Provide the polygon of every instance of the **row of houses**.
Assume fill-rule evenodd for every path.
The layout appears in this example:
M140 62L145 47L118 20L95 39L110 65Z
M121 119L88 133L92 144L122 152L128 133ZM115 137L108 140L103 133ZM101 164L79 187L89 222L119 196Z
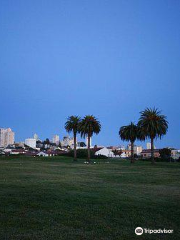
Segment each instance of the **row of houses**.
M115 158L116 157L127 158L131 156L131 150L125 149L117 150L116 148L115 150L112 148L111 147L109 148L104 147L95 152L95 155L103 155L107 157ZM143 149L141 153L137 155L137 157L146 158L150 158L151 156L151 149ZM180 159L180 150L172 149L171 152L171 158L173 158L175 160ZM154 149L154 157L156 158L160 158L160 149Z
M95 154L96 156L101 155L103 155L107 157L116 158L129 158L131 155L131 150L127 149L122 149L111 147L101 147L103 148L99 148L96 152L96 148L95 150ZM139 154L136 156L140 156L140 152Z
M68 150L66 149L62 149L58 147L54 148L50 148L45 150L44 149L42 150L39 148L35 148L29 147L29 146L24 144L23 146L15 145L17 144L11 144L13 145L9 145L5 148L1 148L0 151L0 155L8 156L12 155L16 156L15 155L35 156L57 156L66 154Z
M33 148L25 144L11 144L13 145L8 145L6 148L0 149L0 155L15 155L36 156L58 156L67 154L71 149L67 147L68 148L61 148L54 145L50 145L48 144L42 145L42 149L39 145L40 148ZM129 158L131 155L131 150L120 147L115 147L111 146L109 147L99 146L95 145L97 146L91 147L96 156L101 155L112 158ZM142 151L140 152L134 152L136 156L136 157L143 158L150 158L151 156L151 150L149 149L142 149ZM179 159L180 157L180 150L171 149L171 157L174 159ZM154 156L157 158L161 157L160 156L160 149L154 149ZM87 149L86 145L83 147L78 147L78 149Z
M180 150L175 149L171 149L171 157L176 160L180 158ZM150 158L151 156L151 150L149 149L145 149L141 152L141 156L144 158ZM160 149L154 149L154 157L159 158L160 156Z

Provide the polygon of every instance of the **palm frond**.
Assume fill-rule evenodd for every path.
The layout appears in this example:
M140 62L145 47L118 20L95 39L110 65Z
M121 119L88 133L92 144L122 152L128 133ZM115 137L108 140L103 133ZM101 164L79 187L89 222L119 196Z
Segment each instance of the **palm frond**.
M168 122L165 115L162 115L160 110L159 112L159 110L155 108L151 109L152 108L147 108L143 111L139 113L141 114L138 124L139 129L141 129L143 133L145 138L155 138L160 137L160 138L167 133L168 127Z
M135 124L131 122L130 124L126 126L122 126L119 131L119 135L123 141L129 141L134 142L137 138L138 129L136 125Z
M65 124L65 128L67 132L72 132L73 130L73 133L77 133L79 128L79 125L81 120L79 116L69 116Z
M85 137L89 135L91 138L94 133L97 134L99 133L101 129L101 125L99 121L92 115L88 115L86 116L82 119L80 124L79 127L79 131L81 135L81 137Z

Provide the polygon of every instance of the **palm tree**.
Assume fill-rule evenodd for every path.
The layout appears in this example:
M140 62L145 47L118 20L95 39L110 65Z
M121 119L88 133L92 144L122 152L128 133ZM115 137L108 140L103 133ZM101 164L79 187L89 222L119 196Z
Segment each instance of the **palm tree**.
M74 161L77 161L76 145L77 134L79 129L79 125L81 120L80 117L76 116L72 116L68 117L68 118L65 124L65 128L68 133L71 132L73 132L74 142Z
M147 108L143 111L139 113L141 114L138 124L138 126L140 130L141 134L141 136L144 136L144 140L146 138L150 138L151 140L151 159L152 163L155 163L154 158L154 139L159 137L161 140L161 137L167 133L168 127L168 121L166 120L166 116L160 114L162 112L155 108L151 109L152 108Z
M119 135L122 140L125 141L130 141L131 143L131 163L134 163L134 143L137 138L138 131L138 127L132 122L131 121L130 125L124 126L121 127L119 131Z
M101 125L99 121L92 115L88 115L86 116L82 119L82 120L80 124L79 132L81 133L81 137L87 137L88 139L88 162L90 162L90 140L94 133L97 134L99 133L101 129Z

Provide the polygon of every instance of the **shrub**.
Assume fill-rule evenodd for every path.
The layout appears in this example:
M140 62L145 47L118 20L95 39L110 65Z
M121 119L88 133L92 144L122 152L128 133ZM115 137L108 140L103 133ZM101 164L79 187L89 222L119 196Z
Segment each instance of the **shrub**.
M94 155L94 159L107 159L109 157L102 155Z
M88 155L87 149L77 149L77 158L84 159L85 159L89 156ZM109 158L103 155L97 155L96 157L95 152L92 148L90 151L91 157L91 159L105 159ZM72 157L74 157L74 150L70 150L67 154L67 156Z
M162 159L170 159L171 155L171 150L168 148L164 148L159 150L160 156Z
M87 149L77 149L77 158L81 158L85 159L89 156L88 155ZM67 156L72 157L74 156L74 150L70 150L67 155ZM91 156L91 158L94 158L94 151L91 150L90 152Z

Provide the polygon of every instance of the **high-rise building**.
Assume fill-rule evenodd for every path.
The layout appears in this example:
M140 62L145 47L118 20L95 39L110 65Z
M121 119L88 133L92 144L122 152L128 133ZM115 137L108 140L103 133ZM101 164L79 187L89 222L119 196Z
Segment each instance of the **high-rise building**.
M147 149L151 149L151 143L148 142L146 145L146 147Z
M4 128L0 128L0 147L6 147L11 144L14 144L15 133L11 130L11 128L4 129L6 128Z
M135 144L133 150L134 148L134 154L140 155L140 153L141 153L143 149L142 146L137 146ZM127 147L128 150L131 150L131 144L128 144Z
M64 136L62 141L61 142L61 146L63 147L72 146L74 142L74 138L70 138L69 136Z
M151 149L151 143L149 141L146 145L147 149ZM154 144L154 149L156 149L155 145Z
M143 150L142 146L135 146L134 149L134 153L138 155L140 155Z
M33 138L36 139L37 142L39 139L37 134L35 133Z
M57 145L59 145L60 141L59 135L54 135L52 139L52 142L56 144Z

